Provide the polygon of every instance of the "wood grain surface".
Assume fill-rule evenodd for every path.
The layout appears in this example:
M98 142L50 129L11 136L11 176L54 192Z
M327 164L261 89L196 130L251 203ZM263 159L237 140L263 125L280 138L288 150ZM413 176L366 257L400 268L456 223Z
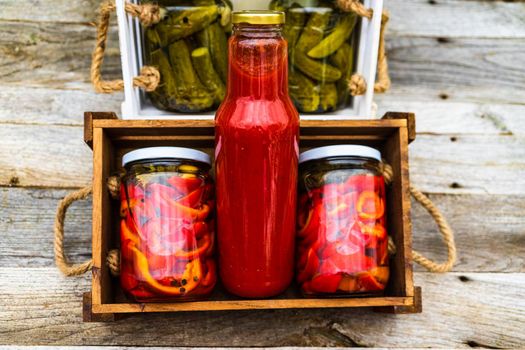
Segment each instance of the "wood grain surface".
M94 19L99 0L0 0L0 248L0 343L11 349L13 345L110 346L114 349L158 346L334 346L386 348L471 347L500 348L525 347L525 176L525 2L489 0L392 0L385 3L391 14L387 35L387 46L393 90L375 97L379 116L388 110L416 112L418 137L409 147L412 183L428 194L449 220L456 233L459 258L452 274L430 274L415 266L414 283L423 287L423 314L413 315L383 315L364 310L307 310L236 312L198 312L175 315L135 315L109 324L81 323L81 294L89 289L89 277L65 278L54 268L52 233L54 214L58 200L70 190L91 182L91 151L82 141L83 111L119 111L122 94L96 95L89 82L89 66L95 36ZM90 258L91 200L72 205L66 220L66 250L74 262ZM436 226L424 210L412 202L414 248L438 261L446 258ZM116 27L111 27L103 75L108 78L121 77Z

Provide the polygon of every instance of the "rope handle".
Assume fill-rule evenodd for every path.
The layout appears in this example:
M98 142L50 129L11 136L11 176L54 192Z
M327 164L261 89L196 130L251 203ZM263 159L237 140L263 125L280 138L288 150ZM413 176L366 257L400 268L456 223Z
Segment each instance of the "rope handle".
M412 252L412 260L430 271L430 272L450 272L456 260L456 249L453 231L444 217L439 210L430 199L412 185L410 185L410 193L414 199L422 205L430 214L437 224L443 240L447 248L447 260L443 263L437 263L426 257L414 250ZM65 276L69 276L80 275L92 268L92 259L79 264L73 264L69 263L64 253L63 247L64 235L64 220L68 207L75 201L87 198L92 191L92 187L88 186L69 194L60 201L57 208L54 231L55 237L55 261L57 266ZM119 275L120 265L120 253L118 249L109 250L106 261L111 273L116 276ZM120 176L110 176L107 181L107 188L113 198L119 198L120 180ZM381 163L383 176L387 185L391 183L393 178L393 171L391 166L385 163ZM393 240L389 237L388 247L389 253L395 254L396 249Z
M112 80L102 80L101 67L103 62L111 13L115 11L115 4L108 1L101 4L99 10L99 20L97 24L97 36L96 45L93 52L90 74L91 80L96 92L101 93L111 93L117 91L122 91L124 88L124 83L122 79ZM164 15L159 6L154 4L149 4L137 5L127 2L125 4L125 11L132 16L138 17L143 26L149 26L160 21L163 15ZM133 86L142 88L149 92L154 91L157 87L160 81L160 73L155 67L149 66L143 66L139 76L133 78Z
M388 11L384 10L381 17L381 22L378 51L377 74L377 80L374 85L374 91L377 93L383 93L390 89L391 81L388 70L385 42L385 33L387 24L389 20L389 16ZM354 12L360 16L368 19L372 19L374 13L372 9L367 8L358 0L337 0L337 5L342 11L349 12ZM348 81L348 87L351 95L354 96L366 94L367 84L363 76L356 73L352 75Z

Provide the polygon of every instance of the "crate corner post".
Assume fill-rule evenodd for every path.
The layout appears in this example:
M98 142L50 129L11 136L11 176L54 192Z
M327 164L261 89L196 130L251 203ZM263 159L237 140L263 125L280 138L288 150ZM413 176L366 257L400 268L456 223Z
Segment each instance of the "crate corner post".
M112 313L103 313L105 314L97 313L93 313L92 308L92 299L91 292L83 292L82 309L82 314L83 322L112 322L116 320L116 315Z

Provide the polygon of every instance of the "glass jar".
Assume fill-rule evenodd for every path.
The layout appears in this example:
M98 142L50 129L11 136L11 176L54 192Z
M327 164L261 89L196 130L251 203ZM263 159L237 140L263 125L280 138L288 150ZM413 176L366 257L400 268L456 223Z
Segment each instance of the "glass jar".
M210 294L216 282L216 265L213 257L215 236L214 229L214 186L209 173L211 161L207 154L193 149L174 147L153 147L134 150L124 155L122 162L126 172L121 184L120 228L121 248L121 260L120 279L121 287L127 295L137 302L192 300L205 297Z
M266 11L233 12L233 33L230 42L228 93L216 114L216 169L219 261L221 281L228 291L242 297L260 298L274 296L284 291L289 286L293 277L299 125L299 117L288 95L287 84L287 56L286 43L281 34L284 17L282 12Z
M269 8L286 12L286 23L282 33L288 42L289 56L289 92L299 112L304 113L322 113L335 111L352 105L352 99L350 95L347 82L354 71L354 59L358 41L358 16L353 12L343 12L335 6L336 1L300 0L272 0Z
M168 0L156 0L155 3L161 6L162 21L143 30L144 54L144 64L156 67L159 71L161 79L159 85L155 91L147 93L154 106L160 109L177 112L202 112L216 109L224 97L227 74L227 37L231 27L230 19L231 3L227 0L196 0L192 1ZM142 3L154 2L142 0Z
M386 208L384 179L379 168L381 157L379 151L369 147L357 145L337 145L312 149L300 154L297 247L297 281L305 295L365 294L374 294L383 292L389 276L388 257L388 241L385 212Z

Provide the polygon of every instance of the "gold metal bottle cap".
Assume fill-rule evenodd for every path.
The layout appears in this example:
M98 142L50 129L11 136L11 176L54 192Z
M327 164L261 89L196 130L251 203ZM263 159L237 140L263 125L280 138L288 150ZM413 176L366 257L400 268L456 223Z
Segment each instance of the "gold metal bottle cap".
M247 10L245 11L238 11L232 13L232 23L237 24L242 23L260 25L268 25L283 24L285 21L285 16L284 12L264 10Z

